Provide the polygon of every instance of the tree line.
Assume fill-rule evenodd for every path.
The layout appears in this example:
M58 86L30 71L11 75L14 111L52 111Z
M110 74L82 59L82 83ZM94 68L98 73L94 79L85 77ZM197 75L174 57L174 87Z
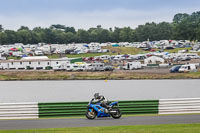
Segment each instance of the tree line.
M81 43L98 42L102 43L107 42L139 42L148 40L152 41L157 40L200 40L200 11L191 14L183 13L179 13L175 15L171 23L167 22L155 23L156 22L147 23L143 25L139 25L137 28L133 29L129 27L120 28L118 27L106 29L102 28L100 24L97 27L88 29L89 30L79 29L77 30L73 27L66 27L68 26L58 24L52 25L48 28L36 27L31 30L25 26L21 26L17 31L11 30L5 30L1 24L0 27L0 44L11 44L15 43L34 44L42 42L45 43L56 43L60 44L75 43Z

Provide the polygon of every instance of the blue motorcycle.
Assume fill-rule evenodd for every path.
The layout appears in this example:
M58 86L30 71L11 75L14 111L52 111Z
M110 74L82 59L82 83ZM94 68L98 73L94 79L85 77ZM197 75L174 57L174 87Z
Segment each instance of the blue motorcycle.
M111 109L108 109L104 107L101 106L101 103L93 103L94 99L92 99L89 103L87 107L86 116L89 119L95 119L96 117L100 118L101 117L113 117L115 119L119 119L121 116L122 115L121 112L118 107L118 102L113 102L109 104L110 108Z

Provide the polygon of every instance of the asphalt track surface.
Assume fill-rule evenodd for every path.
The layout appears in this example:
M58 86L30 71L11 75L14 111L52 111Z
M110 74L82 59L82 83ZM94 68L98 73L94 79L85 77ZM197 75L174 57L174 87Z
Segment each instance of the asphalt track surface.
M196 123L200 123L200 114L198 114L193 115L171 115L151 116L139 116L127 117L123 117L120 119L104 118L100 118L93 120L89 120L85 118L70 118L50 119L40 119L22 120L0 120L0 130L13 129L30 129L49 128L58 128L77 127L91 127L110 126L129 125L150 125L169 124L183 124Z

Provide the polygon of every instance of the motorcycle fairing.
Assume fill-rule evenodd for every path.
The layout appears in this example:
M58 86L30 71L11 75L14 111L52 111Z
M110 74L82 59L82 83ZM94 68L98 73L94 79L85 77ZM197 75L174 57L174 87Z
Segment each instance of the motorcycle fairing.
M90 107L92 107L88 110L91 112L93 108L97 113L97 117L110 117L110 114L106 113L105 112L106 109L103 107L99 105L101 104L91 104Z

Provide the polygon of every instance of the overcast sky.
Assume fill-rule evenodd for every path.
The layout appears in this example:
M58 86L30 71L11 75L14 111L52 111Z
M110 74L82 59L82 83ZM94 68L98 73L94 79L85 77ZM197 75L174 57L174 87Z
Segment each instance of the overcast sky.
M0 0L0 24L4 26L2 28L16 30L22 25L31 28L39 26L44 27L48 27L53 24L60 24L68 26L73 26L77 29L81 28L83 29L87 29L91 27L95 27L98 25L102 25L103 28L118 27L130 26L130 27L134 28L141 24L145 24L147 22L160 22L164 21L171 22L173 17L176 13L187 13L191 14L193 12L200 11L200 0Z

